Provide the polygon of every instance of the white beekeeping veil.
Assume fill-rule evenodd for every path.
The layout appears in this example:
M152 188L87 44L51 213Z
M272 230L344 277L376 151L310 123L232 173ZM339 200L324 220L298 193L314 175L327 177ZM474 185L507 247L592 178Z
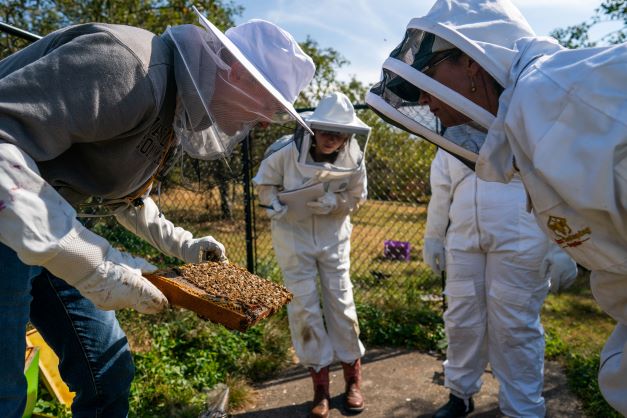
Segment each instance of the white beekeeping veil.
M290 34L270 22L259 20L253 20L229 29L224 34L195 9L203 28L187 25L168 28L166 34L175 45L175 73L179 99L174 121L174 129L186 153L195 158L210 160L229 155L235 146L258 122L283 123L293 119L308 129L294 108L293 103L302 89L311 81L315 70L314 62L302 50Z
M391 53L382 66L382 78L367 94L366 101L370 107L389 123L426 139L456 156L472 167L477 160L481 145L472 141L454 142L457 136L443 137L439 131L440 124L435 122L438 118L425 106L421 106L419 102L422 91L438 99L468 118L464 123L487 132L495 118L490 112L432 77L434 68L448 59L454 59L463 53L467 55L480 65L501 87L506 87L509 70L516 55L515 43L520 38L535 36L525 19L509 0L438 0L426 16L413 19L409 22L403 40Z
M297 160L297 166L303 175L325 181L345 177L362 168L365 163L365 154L371 128L358 118L348 97L342 93L336 92L321 99L313 113L306 116L305 120L315 135L329 134L346 138L345 142L335 154L330 162L317 162L312 159L311 150L316 147L316 141L309 131L299 130L295 136L296 151L294 156Z

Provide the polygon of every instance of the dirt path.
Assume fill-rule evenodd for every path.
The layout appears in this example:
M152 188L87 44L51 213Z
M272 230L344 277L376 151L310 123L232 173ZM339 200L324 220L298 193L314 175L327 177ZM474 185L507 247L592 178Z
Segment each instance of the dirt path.
M442 361L435 356L414 351L391 349L370 349L363 361L363 380L362 390L366 399L366 408L358 418L417 417L430 417L437 408L448 400L448 390L443 387ZM247 410L234 413L233 417L246 418L288 418L307 417L312 396L312 383L306 370L301 365L294 365L276 379L258 386L257 400L255 406ZM549 417L584 418L579 401L566 387L566 379L558 363L548 362L545 365L545 383L544 396L546 400ZM484 382L481 392L475 396L475 412L469 417L503 417L498 408L498 384L491 372L487 371L483 378ZM336 418L350 415L342 410L342 402L343 380L341 368L338 364L331 372L331 410L330 418Z

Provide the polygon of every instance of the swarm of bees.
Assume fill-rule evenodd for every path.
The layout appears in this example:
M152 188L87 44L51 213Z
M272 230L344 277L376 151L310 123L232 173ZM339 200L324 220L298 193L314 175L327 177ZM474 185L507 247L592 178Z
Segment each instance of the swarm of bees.
M224 303L229 307L245 315L261 307L265 307L273 312L291 300L292 295L285 287L250 273L245 269L234 264L213 262L207 262L200 264L189 264L179 268L182 278L206 292L208 298L218 303Z

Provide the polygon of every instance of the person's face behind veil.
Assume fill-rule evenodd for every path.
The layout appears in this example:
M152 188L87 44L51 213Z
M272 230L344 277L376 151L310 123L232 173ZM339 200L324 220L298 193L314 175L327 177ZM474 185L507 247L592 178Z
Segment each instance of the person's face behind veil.
M458 50L445 51L435 56L425 67L422 72L436 81L448 87L495 115L498 108L498 94L493 79L473 60ZM470 118L436 97L423 90L420 93L419 104L429 107L430 111L440 120L443 126L450 127L468 123Z
M216 81L216 92L210 106L216 114L228 114L228 117L220 118L216 121L222 130L228 134L233 134L247 127L249 128L259 123L268 124L289 119L278 102L272 97L246 69L237 62L234 62L229 69L219 72Z

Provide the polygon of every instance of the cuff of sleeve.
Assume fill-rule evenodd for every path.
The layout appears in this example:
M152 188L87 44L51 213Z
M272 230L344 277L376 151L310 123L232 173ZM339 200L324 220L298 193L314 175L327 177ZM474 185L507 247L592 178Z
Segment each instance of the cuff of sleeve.
M97 267L103 263L110 245L105 239L95 234L76 221L71 229L59 242L59 252L53 257L45 263L44 267L52 273L57 276L72 284L76 283L91 274Z

